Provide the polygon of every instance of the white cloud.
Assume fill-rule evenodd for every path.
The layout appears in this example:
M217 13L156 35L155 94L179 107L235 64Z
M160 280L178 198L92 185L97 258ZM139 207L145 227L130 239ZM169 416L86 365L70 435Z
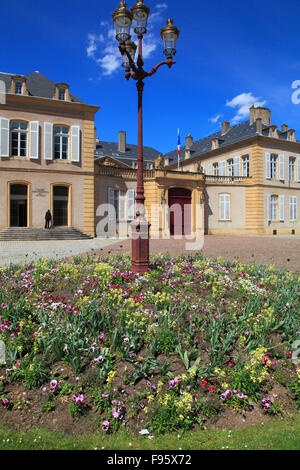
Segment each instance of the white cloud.
M213 123L217 123L219 120L223 115L224 114L219 114L214 117L209 119L209 121Z
M237 110L236 114L231 121L234 124L236 124L249 116L249 109L253 104L256 106L263 106L266 104L266 100L261 101L261 98L256 97L251 93L242 93L233 98L231 101L226 100L226 106L230 107Z
M111 22L105 21L101 21L100 25L102 32L99 34L88 34L88 43L86 51L88 57L94 59L101 69L103 76L110 76L115 72L120 69L121 63L121 56L118 48L118 44L115 38L115 32ZM169 7L166 3L158 3L154 8L150 15L148 23L148 33L144 36L143 47L143 58L146 59L150 57L156 51L161 40L159 32L153 32L157 27L158 23L163 23L162 12ZM137 45L137 41L134 37L133 39Z

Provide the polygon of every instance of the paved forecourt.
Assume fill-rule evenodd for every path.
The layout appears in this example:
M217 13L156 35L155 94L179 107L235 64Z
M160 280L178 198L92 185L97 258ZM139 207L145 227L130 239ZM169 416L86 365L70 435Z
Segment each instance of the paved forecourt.
M0 242L0 266L2 267L6 265L23 263L24 262L28 263L37 261L43 257L50 259L61 259L72 256L81 255L87 252L93 252L93 250L100 250L116 241L115 239L106 239L94 238L96 239L80 240L62 240L40 241L10 241Z

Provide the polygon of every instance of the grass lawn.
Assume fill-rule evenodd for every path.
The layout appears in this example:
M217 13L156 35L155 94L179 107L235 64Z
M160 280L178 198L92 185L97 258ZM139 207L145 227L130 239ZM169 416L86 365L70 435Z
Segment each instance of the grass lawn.
M145 437L139 437L120 431L113 435L103 435L96 434L81 436L66 436L62 434L43 430L31 430L27 432L18 432L6 429L3 425L0 425L0 450L102 450L102 447L106 450L191 450L300 450L300 417L296 416L292 419L287 419L237 430L200 431L195 433L175 434L160 436L152 440Z

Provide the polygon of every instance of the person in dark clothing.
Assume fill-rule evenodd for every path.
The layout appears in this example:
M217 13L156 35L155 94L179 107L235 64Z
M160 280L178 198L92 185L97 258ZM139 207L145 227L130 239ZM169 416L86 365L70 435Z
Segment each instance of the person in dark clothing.
M50 229L50 223L52 219L52 216L50 210L48 210L45 215L45 229L48 229L46 228Z

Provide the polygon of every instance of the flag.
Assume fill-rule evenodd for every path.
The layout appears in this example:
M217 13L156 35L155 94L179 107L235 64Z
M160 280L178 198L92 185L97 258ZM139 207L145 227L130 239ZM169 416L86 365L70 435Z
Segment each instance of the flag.
M180 153L181 147L180 136L180 132L178 127L178 141L177 145L178 161L178 169L179 169Z

